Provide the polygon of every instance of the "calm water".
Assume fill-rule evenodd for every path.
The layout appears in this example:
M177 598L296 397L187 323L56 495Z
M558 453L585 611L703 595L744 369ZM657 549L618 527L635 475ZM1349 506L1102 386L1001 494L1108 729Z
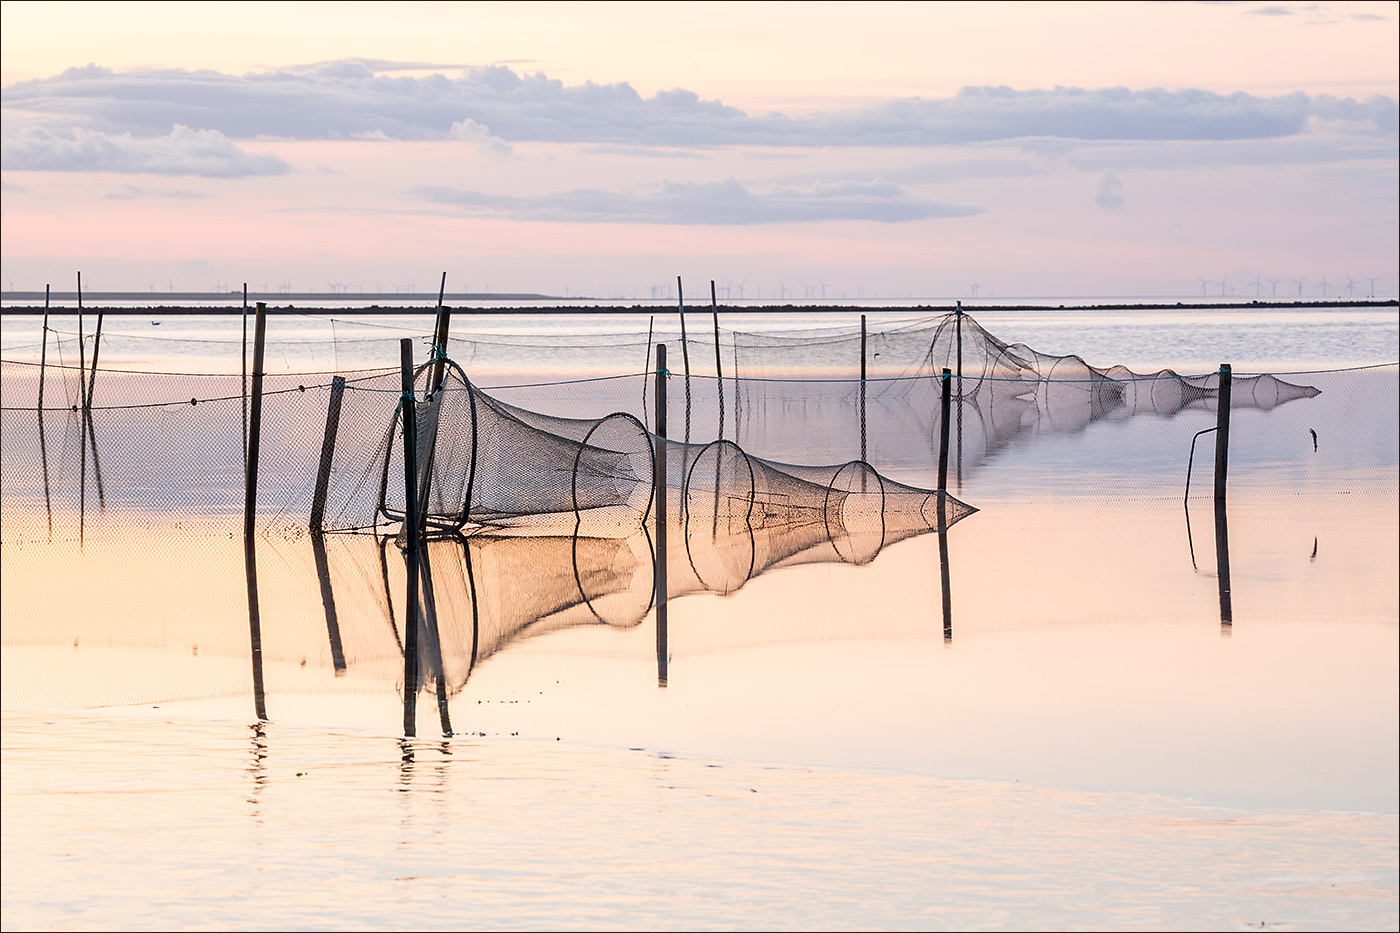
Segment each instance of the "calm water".
M1215 422L1210 411L993 427L962 466L958 496L983 509L947 534L951 619L942 617L938 535L893 543L868 564L803 563L760 575L726 598L702 593L671 602L665 687L659 686L654 614L621 591L613 625L529 609L569 574L552 545L480 540L470 547L475 575L461 596L512 622L449 691L453 737L436 740L440 713L427 692L419 700L418 740L401 740L401 659L372 539L334 540L325 561L340 616L330 640L315 551L303 535L270 535L259 544L268 724L254 724L241 538L152 516L94 515L82 545L64 530L52 544L35 531L34 499L7 465L3 521L3 927L571 927L1210 928L1256 926L1389 929L1397 926L1397 616L1400 612L1396 369L1295 377L1323 394L1235 415L1229 517L1233 625L1221 625L1207 464L1187 510L1180 497L1190 436ZM1227 311L1214 316L1113 312L987 316L981 322L1000 337L1103 365L1280 371L1395 361L1396 312ZM237 373L238 320L167 320L160 344L123 319L110 358L170 370L209 360ZM752 442L813 463L844 457L843 415L815 404L803 417L828 420L829 431L777 431L778 415L748 422ZM309 345L285 364L372 354L373 339L351 347L346 324L276 320ZM463 333L633 333L635 320L459 320ZM605 339L578 372L592 372L636 357L633 340ZM0 332L6 359L23 358L38 328L7 317ZM554 369L543 352L495 370L505 385ZM885 451L901 479L928 481L914 444ZM732 325L748 332L834 324L774 315ZM559 390L517 390L540 410L581 402ZM7 411L6 464L22 455ZM427 319L376 321L421 334ZM457 557L434 556L441 581Z

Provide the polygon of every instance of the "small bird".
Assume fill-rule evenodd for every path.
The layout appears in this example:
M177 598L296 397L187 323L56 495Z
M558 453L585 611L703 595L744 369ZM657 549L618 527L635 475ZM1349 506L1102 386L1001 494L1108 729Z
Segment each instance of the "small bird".
M1318 437L1317 433L1314 428L1309 428L1310 434L1311 434L1315 453L1318 451Z

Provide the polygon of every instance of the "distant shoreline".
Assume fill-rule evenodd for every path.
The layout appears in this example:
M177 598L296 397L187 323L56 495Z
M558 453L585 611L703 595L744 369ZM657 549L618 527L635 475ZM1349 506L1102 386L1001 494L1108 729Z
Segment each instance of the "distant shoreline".
M1226 302L1195 301L1069 302L1058 304L979 303L964 309L971 313L991 311L1088 311L1101 310L1152 311L1156 310L1213 311L1240 309L1348 309L1400 307L1400 300L1386 299L1310 300L1293 301L1257 300ZM446 296L445 304L457 313L480 315L508 315L653 314L675 310L675 304L553 305L523 303L493 307L462 307L452 302L486 300L481 296ZM937 314L955 312L957 304L895 305L835 305L827 304L739 305L720 303L717 308L727 314L774 314L885 313L896 312ZM139 301L142 294L97 293L83 296L94 304L84 305L83 312L116 315L225 315L242 313L241 296L234 305L201 307L196 305L156 304L137 306L104 305L99 302L112 300ZM270 311L282 313L355 316L435 314L436 302L430 297L427 303L396 306L374 304L366 307L266 302ZM0 307L0 316L44 314L43 303ZM53 293L50 300L75 302L75 293ZM49 308L50 313L73 314L79 309L67 305ZM696 303L691 306L693 314L709 310L708 303ZM34 298L42 302L42 296L19 292L17 300ZM546 296L522 296L524 300L549 300ZM563 301L588 299L552 299ZM342 300L372 300L348 298Z

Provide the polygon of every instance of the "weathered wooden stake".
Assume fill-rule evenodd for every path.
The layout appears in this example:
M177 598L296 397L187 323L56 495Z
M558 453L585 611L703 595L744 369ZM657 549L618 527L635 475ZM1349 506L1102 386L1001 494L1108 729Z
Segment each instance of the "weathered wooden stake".
M333 379L331 384L325 430L317 477L310 514L310 528L313 534L320 534L324 527L324 513L328 491L328 483L333 461L344 390L346 382L345 378L337 375Z
M451 309L444 306L446 270L441 279L433 341L434 367L429 388L430 393L435 393L441 385L444 378L448 332L450 321Z
M84 403L83 383L86 370L85 347L84 339L82 291L81 278L81 270L77 274L77 312L80 362L78 383L79 393L79 403L81 407Z
M666 686L668 677L667 554L667 497L668 493L667 470L667 448L666 345L660 343L657 348L655 398L656 422L654 461L654 499L656 528L654 574L654 600L657 621L656 638L658 680L659 686Z
M83 407L87 410L91 409L99 356L104 312L99 310L95 332L94 353Z
M718 420L719 427L718 438L723 440L725 423L725 413L719 325L717 306L715 282L710 280L714 337L714 344L716 367L716 382L718 403L719 407Z
M867 461L866 389L867 367L867 338L866 315L862 314L860 320L860 458L863 462Z
M1232 605L1230 579L1226 499L1232 378L1232 368L1230 364L1221 364L1218 389L1214 499L1217 569L1220 609L1222 625L1232 625Z
M404 337L401 341L401 401L404 447L405 512L403 527L407 573L407 610L405 614L404 665L404 734L410 737L416 735L416 699L420 681L418 664L419 590L421 575L419 564L421 532L418 510L416 441L416 404L413 394L412 340Z
M946 526L944 505L946 496L951 412L951 371L946 367L942 369L941 384L939 461L938 466L939 517L940 529Z
M247 346L247 317L248 311L246 282L244 285L242 311L242 332L241 353L242 375L242 444L246 471L248 444L248 369Z
M941 604L945 642L950 642L953 636L951 602L950 577L948 538L946 527L942 527L938 535L940 558ZM940 493L940 499L944 494Z
M247 583L255 710L258 720L267 720L265 701L255 541L257 477L262 408L264 356L266 325L266 310L264 302L258 302L256 308L252 392L245 488L244 548Z
M42 410L43 406L46 362L47 338L50 301L50 286L46 282L45 291L45 307L42 330L41 357L41 366L38 393L37 408Z

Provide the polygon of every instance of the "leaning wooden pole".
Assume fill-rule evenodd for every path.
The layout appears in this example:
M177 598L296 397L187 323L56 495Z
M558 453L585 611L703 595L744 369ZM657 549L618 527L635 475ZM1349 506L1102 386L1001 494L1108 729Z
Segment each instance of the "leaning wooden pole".
M91 410L99 358L104 312L99 310L95 331L94 352L85 396L84 409Z
M724 439L725 414L719 321L718 317L715 282L710 280L714 338L714 345L716 368L716 387L719 410L718 415L718 439Z
M84 337L82 291L81 270L77 274L77 315L80 362L78 384L78 393L80 406L85 403L83 388L86 363Z
M448 332L450 321L451 310L444 305L446 271L443 271L441 280L437 306L432 350L434 362L432 377L429 387L429 393L435 393L441 385L444 378Z
M256 524L258 460L260 445L264 371L264 355L266 328L266 305L258 301L256 309L251 407L248 440L248 458L245 477L245 504L244 543L255 709L259 721L267 719L264 692L260 616L258 595L255 538Z
M241 349L242 383L242 445L246 471L248 440L248 368L247 345L247 319L248 315L247 286L244 282L242 309L242 336Z
M405 513L403 527L407 576L407 606L405 614L404 663L404 734L409 737L416 736L416 699L420 681L418 648L420 567L419 550L422 536L418 511L416 442L417 438L416 413L413 384L412 340L404 337L401 341L401 401L404 448Z
M317 476L310 513L310 529L313 535L320 535L324 529L324 515L328 490L329 479L333 460L344 391L346 382L345 377L337 375L332 380L330 391L325 429Z
M656 428L654 439L654 500L656 523L654 574L654 602L656 610L656 641L658 676L658 685L666 686L668 678L668 627L667 604L668 582L667 528L668 516L667 446L666 345L660 343L657 347L655 396Z
M1230 579L1226 499L1232 381L1232 368L1230 364L1221 364L1218 389L1214 499L1216 538L1217 571L1221 620L1223 625L1232 625L1232 605Z
M45 376L48 326L50 302L50 286L46 282L45 291L45 308L42 329L41 360L40 377L38 391L37 408L42 411L43 407Z

